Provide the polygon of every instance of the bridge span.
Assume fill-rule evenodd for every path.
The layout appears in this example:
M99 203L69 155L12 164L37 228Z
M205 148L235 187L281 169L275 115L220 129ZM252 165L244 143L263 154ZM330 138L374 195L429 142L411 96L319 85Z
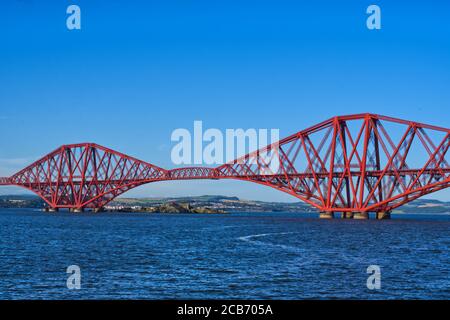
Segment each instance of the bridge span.
M168 170L94 143L85 143L64 145L11 176L0 178L0 185L10 185L25 188L35 193L45 201L50 211L66 208L76 212L86 209L99 210L119 195L144 184L172 180L215 179L236 179L261 184L289 194L317 208L322 218L332 218L338 212L345 218L366 219L369 212L376 212L379 219L388 218L393 209L423 196L450 187L450 166L448 162L448 152L450 145L450 129L373 114L362 114L334 117L283 139L278 142L217 167L187 167Z

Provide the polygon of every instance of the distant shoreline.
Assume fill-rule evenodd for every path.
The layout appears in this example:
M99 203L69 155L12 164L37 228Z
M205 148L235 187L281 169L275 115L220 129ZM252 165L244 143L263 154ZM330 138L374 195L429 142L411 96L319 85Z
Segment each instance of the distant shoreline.
M233 197L217 195L207 195L203 196L188 197L148 198L117 198L102 209L106 212L126 212L159 213L218 214L223 214L237 212L268 213L272 212L301 213L317 213L317 210L309 205L302 202L284 203L286 202L270 202L247 200L242 200L237 197ZM393 211L394 215L403 213L414 214L432 213L439 214L450 214L450 202L445 202L437 200L423 199L418 199L399 208ZM43 209L47 206L44 201L38 197L33 195L2 195L0 198L0 208L20 208Z

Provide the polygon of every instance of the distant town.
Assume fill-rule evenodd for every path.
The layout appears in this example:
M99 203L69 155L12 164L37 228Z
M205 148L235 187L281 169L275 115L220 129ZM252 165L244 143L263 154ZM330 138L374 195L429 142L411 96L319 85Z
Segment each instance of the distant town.
M237 212L296 212L300 213L317 212L316 209L302 202L294 202L290 203L282 202L268 202L240 199L237 197L232 197L217 195L203 195L205 196L182 197L152 198L118 198L106 206L103 211L112 212L135 212L158 213L194 213L223 214ZM418 199L395 210L394 213L450 213L450 202L445 202L436 200ZM33 208L44 209L46 206L44 201L38 197L33 195L2 195L0 198L0 208Z

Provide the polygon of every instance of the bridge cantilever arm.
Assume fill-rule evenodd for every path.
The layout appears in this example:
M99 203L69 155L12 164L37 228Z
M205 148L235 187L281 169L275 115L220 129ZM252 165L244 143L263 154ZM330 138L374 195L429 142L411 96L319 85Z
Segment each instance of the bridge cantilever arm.
M349 212L388 211L427 194L450 187L450 129L368 113L334 117L291 135L285 138L214 168L201 166L165 169L114 150L92 143L71 144L62 146L9 177L0 177L0 186L19 186L36 193L52 208L101 208L118 196L131 189L147 183L169 180L218 179L233 179L257 183L285 192L323 211L332 212ZM278 169L273 170L265 156L272 162L272 153L278 161ZM391 127L402 134L391 137ZM266 173L265 168L272 169Z

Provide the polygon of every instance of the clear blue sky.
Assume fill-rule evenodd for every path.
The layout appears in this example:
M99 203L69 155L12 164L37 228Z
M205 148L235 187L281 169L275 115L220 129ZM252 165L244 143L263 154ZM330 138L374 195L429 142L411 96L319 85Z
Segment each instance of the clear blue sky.
M175 128L192 128L193 120L202 120L207 128L280 128L282 137L337 114L373 112L450 127L450 5L448 1L194 1L94 1L90 0L56 1L3 1L0 7L0 175L8 175L64 143L93 141L164 167L170 167L171 133ZM291 197L265 187L239 182L191 182L147 185L129 192L129 196L149 196L211 194L230 194L245 198L290 201ZM366 28L366 7L374 2L382 9L382 30L372 32ZM82 31L69 31L66 27L66 7L71 4L80 5L82 12ZM0 193L23 192L19 189L1 188Z

